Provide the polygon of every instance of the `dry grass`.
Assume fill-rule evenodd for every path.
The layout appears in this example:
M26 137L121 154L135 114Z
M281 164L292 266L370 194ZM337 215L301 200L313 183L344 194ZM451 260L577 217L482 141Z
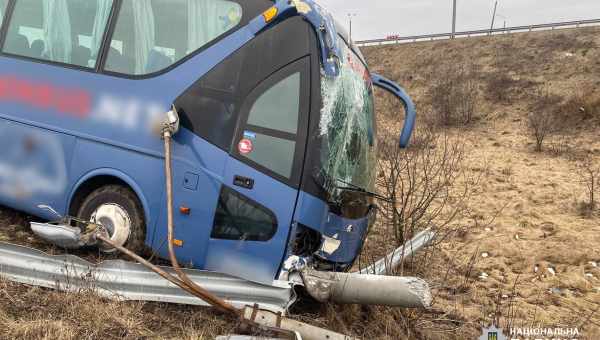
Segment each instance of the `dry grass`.
M92 292L82 292L75 294L68 294L4 282L0 282L0 339L55 339L59 340L88 339L212 339L215 334L227 334L236 324L225 317L205 309L153 303L127 302L116 302L100 298Z

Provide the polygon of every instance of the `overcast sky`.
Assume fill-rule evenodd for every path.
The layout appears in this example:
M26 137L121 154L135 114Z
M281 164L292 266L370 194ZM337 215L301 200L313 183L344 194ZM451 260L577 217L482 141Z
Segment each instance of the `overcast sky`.
M330 10L336 18L348 27L348 13L357 14L353 19L353 38L357 40L381 38L394 34L398 34L402 36L433 33L446 33L451 31L451 18L452 0L316 0ZM498 7L495 27L501 27L506 19L508 26L514 26L586 19L593 19L600 18L600 0L498 0ZM491 18L495 0L458 0L457 31L489 28L491 24Z

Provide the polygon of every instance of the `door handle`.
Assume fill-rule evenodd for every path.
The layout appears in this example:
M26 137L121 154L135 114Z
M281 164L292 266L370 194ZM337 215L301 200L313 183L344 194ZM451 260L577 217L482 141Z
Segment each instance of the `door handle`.
M254 185L254 179L241 176L235 174L233 184L236 186L251 190L253 189Z

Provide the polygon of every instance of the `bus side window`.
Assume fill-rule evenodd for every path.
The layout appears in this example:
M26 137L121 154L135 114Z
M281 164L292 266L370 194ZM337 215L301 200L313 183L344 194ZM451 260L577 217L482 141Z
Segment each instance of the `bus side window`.
M216 239L236 240L265 242L270 240L276 234L278 222L275 215L268 209L237 192L223 186L219 199L214 221L211 238Z
M299 113L300 89L300 73L295 73L280 81L263 93L254 103L250 111L246 128L244 134L244 138L252 143L252 150L241 155L286 178L291 178L293 164Z
M304 125L300 119L307 119L308 109L309 85L308 80L309 60L304 58L287 66L274 74L260 84L245 100L242 110L242 127L238 134L236 156L244 161L248 161L260 170L294 185L299 181L300 167L303 156L303 144L306 132L299 127Z
M91 68L95 67L98 54L111 10L113 1L109 0L92 1L86 0L58 0L50 1L28 0L17 0L10 22L3 51L9 54L74 65Z
M224 34L238 25L242 18L242 8L237 2L223 0L124 0L121 7L112 39L111 45L114 49L108 56L105 67L107 71L131 75L141 75L150 74L165 69ZM115 41L122 45L121 52L115 45Z

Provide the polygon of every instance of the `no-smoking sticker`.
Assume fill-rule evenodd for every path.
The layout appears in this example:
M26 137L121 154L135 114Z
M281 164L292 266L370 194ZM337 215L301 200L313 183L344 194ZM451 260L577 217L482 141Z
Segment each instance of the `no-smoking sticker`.
M251 153L253 149L253 145L251 140L244 138L239 142L238 147L239 153L245 155Z

